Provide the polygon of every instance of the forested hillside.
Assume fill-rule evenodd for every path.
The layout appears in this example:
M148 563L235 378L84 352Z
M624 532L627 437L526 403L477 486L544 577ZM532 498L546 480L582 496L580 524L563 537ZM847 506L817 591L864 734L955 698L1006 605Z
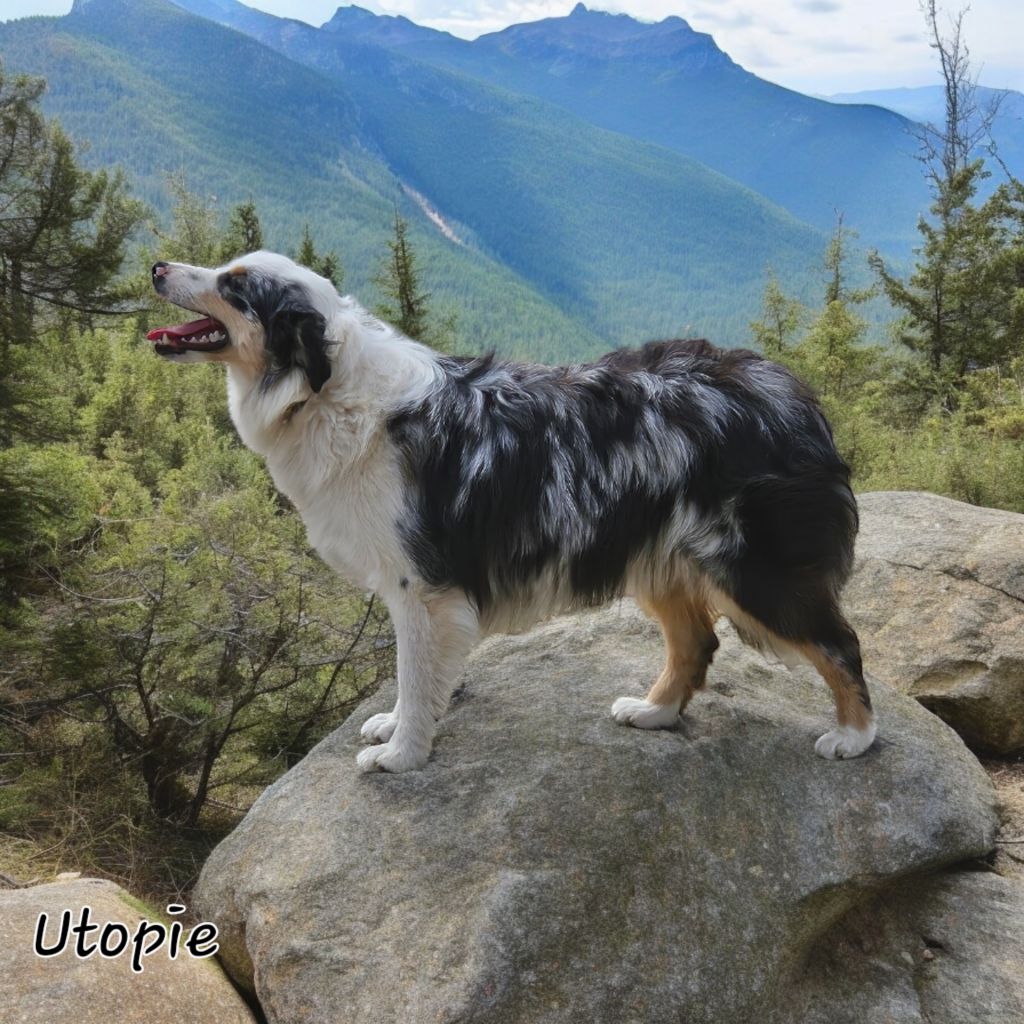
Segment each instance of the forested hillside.
M696 32L679 16L649 24L626 15L588 9L580 2L569 15L520 24L470 41L416 27L354 7L342 7L324 28L340 38L371 42L505 88L553 102L594 124L683 153L752 188L806 222L828 231L839 208L867 245L906 255L913 240L917 217L929 200L913 157L916 147L905 118L873 106L836 106L765 81L740 67L707 34ZM222 18L242 6L218 0ZM208 0L180 0L183 5L208 4ZM265 33L265 25L246 29Z
M217 200L223 210L252 198L257 199L269 246L293 250L307 222L325 246L337 249L344 259L349 287L371 302L370 281L387 237L395 204L411 219L432 288L440 300L458 307L465 336L523 354L595 352L607 344L486 253L451 244L432 227L403 192L399 181L361 134L358 110L340 87L243 36L191 16L163 0L93 0L65 18L34 18L0 25L0 55L11 70L38 73L47 79L44 108L59 115L75 138L86 144L83 161L92 167L123 166L130 172L133 190L164 220L172 204L167 175L180 172L194 190Z
M151 303L126 255L137 242L146 214L121 175L80 169L67 136L38 112L42 81L0 73L0 492L3 512L0 536L0 863L30 878L44 846L46 868L64 864L136 881L142 891L172 892L187 880L236 806L300 756L393 666L393 649L386 617L364 595L353 592L309 553L301 521L276 495L259 461L240 445L228 421L222 373L190 373L157 358L142 339ZM210 264L235 254L260 233L258 221L245 209L224 224L196 197L182 193L160 244L169 257Z
M360 46L293 21L271 19L260 43L181 10L166 0L86 0L64 19L32 19L0 26L0 49L11 68L45 75L51 84L45 103L75 135L95 142L85 159L124 164L152 204L161 205L160 178L167 171L183 167L192 186L229 204L254 198L264 216L269 242L283 247L308 220L324 245L338 250L347 269L347 285L358 295L366 290L396 202L412 224L429 290L458 311L464 344L557 361L656 336L703 333L727 344L743 344L769 264L808 296L824 237L748 190L683 156L599 129L555 107L511 94L374 47ZM443 218L459 241L444 237L407 189Z

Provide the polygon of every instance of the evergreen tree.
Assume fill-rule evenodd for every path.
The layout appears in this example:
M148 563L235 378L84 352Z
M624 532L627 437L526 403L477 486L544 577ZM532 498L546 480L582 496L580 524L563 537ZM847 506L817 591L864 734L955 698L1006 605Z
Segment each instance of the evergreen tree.
M846 272L850 243L858 237L857 232L844 226L844 214L840 211L836 211L836 226L830 239L823 260L826 278L825 304L841 301L856 305L866 301L873 295L873 289L850 289L847 283Z
M0 64L0 383L0 443L9 444L19 428L26 429L26 381L19 379L15 347L30 340L36 330L65 314L87 317L120 307L124 296L114 283L124 258L127 242L143 216L142 205L128 197L124 177L118 172L87 172L77 165L73 144L56 123L45 120L38 108L45 84L41 79L8 75Z
M805 312L802 304L798 301L787 297L782 290L774 274L770 272L764 295L761 319L750 323L750 328L758 345L767 357L773 359L780 359L791 345Z
M61 525L79 521L68 505L76 478L63 451L45 454L25 446L59 438L72 410L53 385L52 366L39 357L38 334L60 327L67 336L73 321L84 322L123 305L124 295L116 280L128 241L144 213L140 204L130 198L120 172L87 172L77 165L73 144L56 123L45 120L38 107L46 85L41 79L8 75L0 64L0 522L0 601L13 602L20 590L26 563L46 538L62 533Z
M189 189L184 171L179 171L168 176L168 188L174 201L172 212L172 225L169 233L153 229L159 240L160 258L171 261L188 263L199 266L214 266L218 264L224 243L218 212L213 200L205 198ZM150 288L147 273L146 288Z
M823 266L827 273L822 307L815 312L786 297L773 275L766 286L763 318L750 326L764 354L786 365L815 390L834 428L838 448L855 473L866 468L882 430L881 416L891 397L891 363L883 350L866 342L868 324L855 308L869 297L871 291L851 289L848 284L849 240L854 234L844 226L841 214L824 253Z
M985 173L979 160L959 171L952 180L942 183L940 194L931 208L933 220L920 219L919 230L923 237L913 272L906 282L888 270L877 253L869 257L890 302L904 313L895 335L900 342L923 359L931 380L930 388L951 404L968 370L997 363L1004 352L1003 311L1008 300L1005 277L1004 231L990 203L979 207L973 203L979 178Z
M301 521L277 494L258 459L241 445L228 420L223 379L212 367L190 374L140 346L143 315L110 317L52 316L37 303L27 331L8 346L22 382L41 382L32 415L46 430L17 430L13 445L0 452L3 522L0 532L0 749L5 751L0 796L0 834L55 849L69 866L135 880L147 891L165 893L187 887L194 878L196 831L224 821L224 808L239 806L299 758L393 668L393 643L384 611L347 587L309 551ZM180 174L168 184L176 199L171 228L159 235L159 256L209 265L228 246L214 204L188 191ZM138 259L140 296L151 259ZM107 291L116 298L122 286L111 280Z
M296 262L310 269L331 281L335 288L340 290L344 277L344 272L339 258L334 249L322 255L317 251L308 222L303 228L303 237L295 257Z
M926 126L918 135L933 197L929 218L921 218L918 225L922 238L913 272L906 282L891 271L876 252L869 259L890 302L904 315L896 330L897 339L920 358L923 367L910 371L923 393L938 397L945 409L955 409L968 372L1005 362L1013 356L1014 296L1018 285L1013 257L1014 220L1013 183L998 191L999 199L979 205L976 201L978 186L989 174L975 152L988 135L998 104L981 111L976 100L977 81L971 75L969 53L962 37L963 10L952 19L949 35L941 33L935 0L928 0L924 10L943 76L946 114L942 126Z
M228 228L221 244L220 263L226 263L232 259L264 248L263 234L260 219L254 202L251 198L245 203L237 204L230 213Z
M994 314L1002 336L1000 348L1000 367L1008 370L1008 364L1024 359L1024 182L1011 177L1001 184L986 203L985 213L994 225L997 233L992 275L1000 292L1000 300L996 303Z
M977 76L972 73L969 49L963 37L963 21L970 7L963 8L948 18L949 27L945 33L940 23L940 10L935 0L922 0L921 8L927 25L930 45L938 57L944 90L944 118L940 125L928 123L910 128L919 145L919 156L936 198L975 161L978 148L986 148L992 153L995 149L991 129L1007 92L994 91L986 103L979 102Z
M389 322L408 337L432 346L442 351L448 351L455 328L455 317L450 315L439 319L433 316L430 305L430 294L422 290L416 252L408 236L408 224L395 209L392 238L387 241L388 252L374 281L383 293L385 301L379 304L375 311L381 318Z

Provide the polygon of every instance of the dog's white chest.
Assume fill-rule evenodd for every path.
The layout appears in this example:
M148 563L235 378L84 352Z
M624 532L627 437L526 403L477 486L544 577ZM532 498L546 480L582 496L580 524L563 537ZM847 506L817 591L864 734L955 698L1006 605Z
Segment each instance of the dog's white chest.
M275 483L295 504L306 527L310 543L329 566L354 584L377 591L385 590L411 571L396 528L401 509L400 483L395 470L380 458L355 466L311 464L307 458L298 456L280 463L268 462Z

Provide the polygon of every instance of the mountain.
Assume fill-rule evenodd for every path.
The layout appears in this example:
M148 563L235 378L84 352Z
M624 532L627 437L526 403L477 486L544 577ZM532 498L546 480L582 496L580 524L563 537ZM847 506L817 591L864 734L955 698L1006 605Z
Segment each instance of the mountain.
M757 191L809 223L828 231L841 208L848 224L860 230L864 242L889 251L906 252L916 237L916 218L929 201L905 118L874 106L839 106L783 88L747 72L722 51L710 36L693 30L684 19L672 16L653 24L594 10L579 3L569 15L518 25L468 41L422 28L418 33L390 32L380 17L358 8L342 7L332 20L333 31L487 81L492 84L557 104L594 124L686 154Z
M270 244L285 250L297 247L304 223L311 223L319 245L336 248L343 256L347 286L370 302L373 296L370 283L383 252L396 205L411 219L413 239L438 306L457 308L469 344L492 345L526 356L587 355L608 348L609 340L566 313L489 254L448 242L408 196L361 125L358 107L339 85L242 35L196 17L163 0L78 0L70 14L61 18L32 18L0 24L0 54L7 68L46 76L49 84L44 107L59 117L73 137L88 142L82 158L91 166L124 165L135 191L153 206L167 212L167 173L185 170L190 187L217 198L222 207L254 197Z
M407 211L430 246L421 253L429 289L459 311L465 344L564 360L656 336L702 333L728 345L748 342L747 323L757 311L769 265L797 289L813 288L823 236L743 187L678 154L596 128L559 108L432 67L381 47L350 43L337 33L264 15L258 42L161 0L88 0L67 17L0 25L0 49L12 67L47 74L53 86L48 102L77 136L98 141L104 162L119 160L152 183L166 170L185 165L194 181L227 200L249 197L272 208L272 238L297 238L305 219L314 224L319 240L338 247L359 295L382 252L392 203ZM195 7L249 20L253 13L240 5L202 0Z
M1024 93L1013 90L1000 90L978 85L976 100L983 111L992 103L998 102L997 114L993 124L993 135L999 156L1016 177L1024 179ZM945 92L941 85L920 87L889 89L837 94L827 97L830 102L846 104L871 104L886 108L920 123L942 124L945 116Z
M379 15L358 6L338 7L334 16L320 27L325 31L343 34L349 41L389 47L397 47L412 43L440 38L455 40L450 34L416 24L404 16ZM240 20L235 27L243 28Z

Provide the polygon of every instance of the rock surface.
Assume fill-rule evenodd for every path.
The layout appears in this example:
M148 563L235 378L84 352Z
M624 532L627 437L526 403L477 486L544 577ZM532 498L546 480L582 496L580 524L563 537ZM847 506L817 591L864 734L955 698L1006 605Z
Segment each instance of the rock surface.
M807 958L838 920L889 889L991 850L996 822L991 784L957 736L915 702L875 684L881 738L864 757L828 763L814 755L813 742L833 721L830 696L812 672L770 666L726 631L708 683L675 731L643 732L616 726L608 712L614 697L642 694L660 667L662 645L657 630L628 601L599 613L555 622L524 636L490 640L474 655L425 771L398 776L357 774L358 728L367 715L389 707L394 692L382 692L261 796L243 822L209 859L194 897L195 911L220 925L225 966L240 983L254 988L271 1024L335 1021L486 1024L721 1024L790 1021L788 1005L803 989Z
M255 1018L215 961L180 955L173 961L161 951L144 958L142 973L132 973L130 952L108 960L96 954L80 960L71 947L53 958L38 957L32 949L39 914L48 913L47 947L57 942L61 912L70 908L77 923L83 905L91 909L90 920L102 926L110 921L126 924L131 932L143 918L153 921L155 916L139 911L139 904L113 882L93 878L0 891L0 1019L6 1024L108 1024L112 1021L141 1022L148 1024L255 1024ZM92 931L86 938L95 942L100 934Z
M860 495L861 524L855 572L843 599L848 615L860 634L868 672L915 698L957 730L973 750L1002 756L1024 750L1024 515L973 506L925 493L879 492Z
M862 1024L866 1021L890 1024L1005 1024L1024 1021L1024 886L990 873L955 871L907 884L874 904L851 913L820 942L810 958L798 995L791 1004L794 1020L806 1024Z

